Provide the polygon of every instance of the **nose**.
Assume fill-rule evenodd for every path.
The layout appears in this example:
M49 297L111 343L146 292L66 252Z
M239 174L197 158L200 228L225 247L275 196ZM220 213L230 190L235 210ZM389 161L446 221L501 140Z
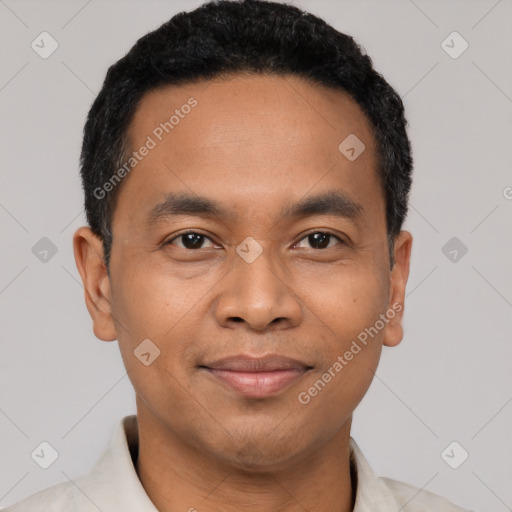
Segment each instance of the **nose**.
M242 324L254 331L259 331L290 328L299 324L303 315L300 301L292 289L293 285L291 277L274 265L265 250L257 259L249 263L237 255L234 256L233 267L219 284L219 295L217 299L215 313L217 321L222 327L235 328Z

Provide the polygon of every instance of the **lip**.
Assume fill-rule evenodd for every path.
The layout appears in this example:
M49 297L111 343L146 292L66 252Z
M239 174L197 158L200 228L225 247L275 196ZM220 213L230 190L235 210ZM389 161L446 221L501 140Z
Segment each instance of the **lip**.
M269 355L262 357L257 357L241 355L221 359L200 367L231 389L249 398L262 398L274 395L289 387L303 377L312 367L294 359L276 355Z

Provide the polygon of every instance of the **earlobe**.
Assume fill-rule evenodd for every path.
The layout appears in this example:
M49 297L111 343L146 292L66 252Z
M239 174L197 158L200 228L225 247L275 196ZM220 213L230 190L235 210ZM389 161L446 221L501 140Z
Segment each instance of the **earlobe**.
M111 303L110 280L103 259L103 247L102 240L94 234L89 227L81 227L74 233L73 242L75 261L83 283L86 305L93 322L93 330L96 337L104 341L112 341L118 339L111 311Z
M411 249L412 247L412 235L407 231L401 231L395 239L394 250L394 264L390 274L390 294L387 314L389 321L386 326L384 337L383 344L390 347L398 345L401 341L403 337L403 333L402 320L404 311L405 293L406 286L409 274Z

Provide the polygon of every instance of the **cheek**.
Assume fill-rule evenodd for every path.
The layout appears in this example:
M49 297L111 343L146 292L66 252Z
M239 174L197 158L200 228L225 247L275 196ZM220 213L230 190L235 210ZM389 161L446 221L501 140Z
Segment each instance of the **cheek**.
M308 383L320 381L311 391L313 395L317 392L334 404L338 403L340 407L356 406L370 385L379 362L386 323L382 318L382 314L386 315L388 308L388 289L387 274L376 267L361 268L357 272L354 267L351 273L345 272L333 273L328 287L321 293L316 294L316 300L312 298L311 306L314 311L313 321L323 333L321 337L322 341L317 344L317 360L320 364Z
M194 293L184 293L184 289L176 287L176 280L161 272L149 267L143 268L125 265L122 275L116 276L117 280L112 295L113 313L115 317L120 351L127 373L138 396L157 417L179 403L185 404L190 395L187 389L187 369L184 365L183 356L192 334L190 318L199 301Z
M330 293L322 295L322 301L316 303L318 310L322 312L318 323L323 329L322 342L317 345L317 359L320 363L299 391L298 400L307 410L308 417L317 424L315 428L322 429L328 434L337 431L352 413L366 393L372 381L379 362L385 328L381 315L387 311L387 283L376 273L362 273L333 280ZM325 414L326 409L330 411L329 418Z
M177 276L169 271L170 266L156 265L149 265L143 262L131 265L124 263L122 267L122 275L116 276L116 285L112 291L112 311L117 321L125 326L127 330L121 329L120 335L128 336L133 341L148 338L163 341L179 328L182 321L188 315L193 314L194 309L200 305L205 289L209 289L213 284L209 286L209 278L198 280L190 280Z
M182 279L169 272L169 266L148 265L142 261L128 263L127 257L123 264L116 267L122 271L113 277L115 285L112 289L112 313L115 318L120 351L129 376L137 393L148 398L153 395L164 397L174 396L187 385L188 364L191 359L187 353L191 341L195 336L198 326L197 317L206 315L202 300L206 291L215 285L214 275L198 281ZM146 367L139 357L143 341L148 346L149 358L152 362ZM159 355L153 361L154 353ZM150 340L150 344L143 340Z
M372 326L386 310L388 305L389 283L389 273L374 265L360 265L354 264L349 267L340 269L319 280L317 278L314 288L309 281L309 291L306 296L311 310L320 322L316 321L326 332L332 340L338 340L338 342L331 342L331 348L341 349L364 330Z

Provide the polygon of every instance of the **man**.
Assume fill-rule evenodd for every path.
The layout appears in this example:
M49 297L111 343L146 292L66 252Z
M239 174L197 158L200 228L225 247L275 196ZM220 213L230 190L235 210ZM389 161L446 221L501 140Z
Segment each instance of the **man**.
M401 324L412 241L411 233L401 230L411 183L412 161L402 102L350 36L337 32L320 19L289 5L254 0L213 2L178 16L139 40L128 54L109 69L103 88L91 108L85 128L81 167L88 224L74 234L74 250L95 335L103 341L118 340L124 364L136 393L137 414L120 421L110 447L87 476L40 491L7 511L166 511L296 511L335 512L462 511L444 499L401 482L375 476L350 433L352 414L371 384L383 346L397 346L403 335Z

